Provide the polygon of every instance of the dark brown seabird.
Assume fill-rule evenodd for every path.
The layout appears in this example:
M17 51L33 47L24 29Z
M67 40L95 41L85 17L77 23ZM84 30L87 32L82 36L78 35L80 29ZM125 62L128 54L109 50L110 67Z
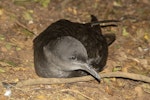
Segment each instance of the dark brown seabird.
M111 22L118 22L114 20L102 21L98 21L96 17L93 15L91 15L91 22L83 24L81 23L73 22L63 19L51 24L50 26L35 38L33 42L34 44L34 64L35 70L38 76L48 78L66 78L84 76L88 74L92 75L93 77L99 81L100 81L100 77L98 74L98 72L102 71L104 67L106 64L108 53L108 46L113 43L115 39L115 35L113 34L102 35L101 27L107 27L99 25L104 22L104 23ZM114 25L108 25L111 26L116 26Z

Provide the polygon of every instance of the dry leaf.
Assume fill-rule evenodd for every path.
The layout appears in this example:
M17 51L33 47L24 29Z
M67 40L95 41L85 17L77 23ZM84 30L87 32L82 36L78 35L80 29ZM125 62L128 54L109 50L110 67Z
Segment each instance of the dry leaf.
M138 87L135 87L135 91L137 92L137 96L140 97L142 97L143 93L143 91L141 87L140 86L136 86Z
M4 11L1 7L0 9L0 16L2 16L4 12Z
M105 90L109 95L113 95L113 93L111 89L107 86L106 86Z
M37 100L47 100L45 95L39 95L35 98L37 98Z

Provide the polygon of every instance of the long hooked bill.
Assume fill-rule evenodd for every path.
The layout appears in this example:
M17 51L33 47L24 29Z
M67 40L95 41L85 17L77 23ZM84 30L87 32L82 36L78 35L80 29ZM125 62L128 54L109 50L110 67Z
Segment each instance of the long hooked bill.
M95 69L91 67L91 66L87 64L83 64L81 65L82 69L83 70L84 70L90 74L100 82L100 78L101 79L99 74L94 70Z

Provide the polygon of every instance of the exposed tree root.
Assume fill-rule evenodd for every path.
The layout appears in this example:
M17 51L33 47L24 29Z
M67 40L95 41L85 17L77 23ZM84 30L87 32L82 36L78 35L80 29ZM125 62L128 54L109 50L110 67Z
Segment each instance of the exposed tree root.
M67 78L45 78L31 79L23 81L18 82L16 85L16 87L19 87L31 85L47 84L58 84L67 83L82 82L93 80L95 79L91 76L83 76L83 77ZM136 81L140 81L148 83L150 83L150 77L149 77L142 75L130 73L120 72L110 72L108 73L99 73L102 79L103 78L113 78L111 77L122 78L131 79Z

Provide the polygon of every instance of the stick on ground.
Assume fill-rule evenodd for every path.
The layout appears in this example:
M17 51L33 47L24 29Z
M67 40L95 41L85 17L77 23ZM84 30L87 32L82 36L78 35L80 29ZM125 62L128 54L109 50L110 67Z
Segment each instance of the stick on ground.
M23 81L18 82L16 85L18 87L33 85L46 84L57 84L70 83L79 82L83 82L93 80L95 79L91 76L83 76L83 77L67 78L45 78L31 79ZM142 75L130 73L120 72L110 72L108 73L99 73L102 79L103 78L113 78L111 77L122 78L131 79L133 80L140 81L148 83L150 83L150 77L149 77Z

